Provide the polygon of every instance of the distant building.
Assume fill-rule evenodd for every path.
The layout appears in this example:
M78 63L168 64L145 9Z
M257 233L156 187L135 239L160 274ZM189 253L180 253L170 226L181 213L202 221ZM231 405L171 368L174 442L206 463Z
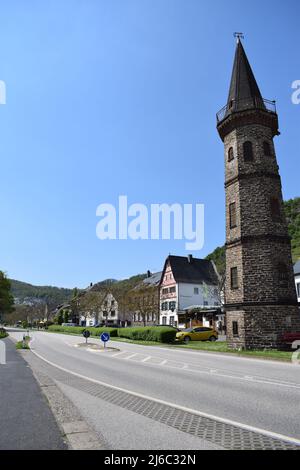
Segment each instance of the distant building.
M300 260L294 265L294 269L295 281L297 294L298 300L299 303L300 301Z
M130 292L128 296L129 300L129 307L131 311L131 317L133 326L152 326L159 323L159 288L161 276L161 272L153 274L148 270L147 277L133 289Z
M89 326L91 327L101 325L109 326L114 325L120 325L121 321L119 318L119 309L118 302L112 293L108 292L104 294L99 292L90 292L85 295L90 295L91 299L86 304L85 308L81 308L80 325L83 326ZM99 295L97 300L96 295Z
M213 261L204 260L195 258L191 255L187 257L169 256L166 260L159 285L160 289L160 324L173 326L183 328L192 325L203 324L201 325L213 324L213 321L225 319L222 317L219 287L220 279ZM216 318L219 314L220 318Z

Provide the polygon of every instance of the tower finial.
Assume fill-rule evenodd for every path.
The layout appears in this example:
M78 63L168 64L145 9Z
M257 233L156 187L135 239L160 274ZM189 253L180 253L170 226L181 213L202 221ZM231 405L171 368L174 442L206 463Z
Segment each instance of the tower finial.
M240 39L244 39L244 34L241 32L236 32L235 31L234 36L237 40L237 44L238 43L242 40Z

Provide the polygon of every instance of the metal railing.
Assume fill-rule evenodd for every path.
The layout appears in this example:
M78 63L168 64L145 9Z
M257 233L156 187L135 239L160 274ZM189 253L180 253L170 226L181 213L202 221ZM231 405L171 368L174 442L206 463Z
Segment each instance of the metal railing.
M255 109L261 109L267 111L271 113L277 113L276 106L276 101L271 101L266 99L252 98L246 98L248 99L237 100L233 100L221 109L217 114L217 122L219 123L226 118L229 114L240 111Z

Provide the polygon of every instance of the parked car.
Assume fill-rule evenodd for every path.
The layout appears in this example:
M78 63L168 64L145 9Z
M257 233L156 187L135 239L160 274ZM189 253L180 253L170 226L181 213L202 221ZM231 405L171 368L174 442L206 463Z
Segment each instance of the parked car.
M218 337L218 332L215 330L211 328L201 327L195 327L197 328L192 328L181 331L178 332L176 336L176 341L179 342L189 343L191 341L217 341Z

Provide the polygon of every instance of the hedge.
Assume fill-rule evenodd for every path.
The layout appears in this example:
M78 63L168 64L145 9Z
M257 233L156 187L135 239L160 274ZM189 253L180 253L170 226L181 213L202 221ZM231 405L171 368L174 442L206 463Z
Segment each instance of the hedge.
M142 341L149 341L163 343L170 343L174 342L176 335L177 331L173 328L165 327L139 327L135 328L130 328L118 329L118 336L121 338L125 338L133 340Z
M49 332L50 331L57 332L65 332L74 334L82 334L84 330L86 330L90 331L91 335L91 336L95 336L99 337L103 332L107 332L109 333L111 337L116 337L118 336L118 332L117 328L112 328L106 327L108 328L102 327L104 328L86 327L65 327L58 325L52 325L48 327Z
M3 339L7 337L8 335L8 334L4 328L0 328L0 339Z
M149 341L161 343L170 343L174 342L176 335L177 331L173 328L165 327L147 327L125 328L114 328L104 327L100 328L90 327L65 327L58 325L51 325L47 330L54 332L63 332L75 334L82 334L84 330L90 330L91 336L95 336L99 337L101 333L105 332L109 333L111 337L117 337L140 341Z

